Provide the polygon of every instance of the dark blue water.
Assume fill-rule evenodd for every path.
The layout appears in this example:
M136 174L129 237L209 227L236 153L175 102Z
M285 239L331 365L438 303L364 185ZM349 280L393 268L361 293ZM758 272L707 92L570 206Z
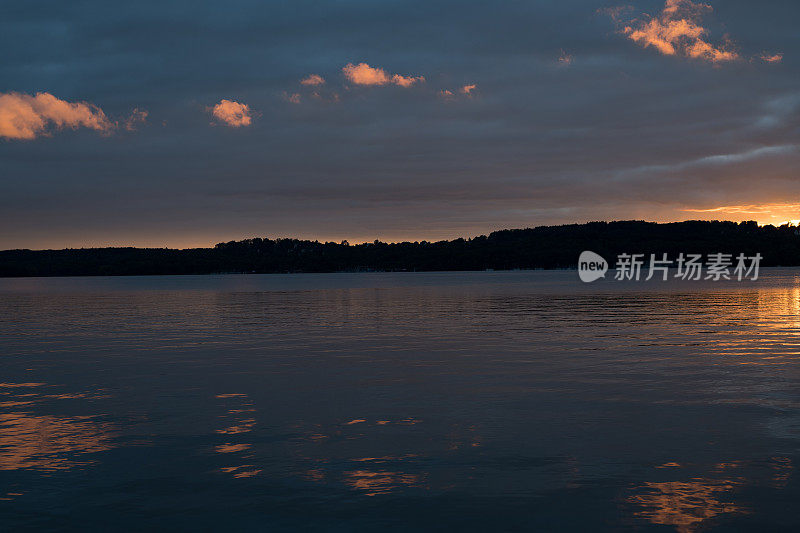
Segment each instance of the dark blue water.
M580 283L575 272L549 272L26 279L0 279L0 530L516 531L697 530L798 530L800 435L800 270L767 270L757 282Z

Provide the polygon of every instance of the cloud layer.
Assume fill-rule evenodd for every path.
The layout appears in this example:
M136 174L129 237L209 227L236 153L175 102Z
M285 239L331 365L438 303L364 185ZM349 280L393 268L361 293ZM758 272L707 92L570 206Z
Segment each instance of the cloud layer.
M77 128L84 127L104 133L110 132L115 126L98 106L84 102L72 103L58 98L49 93L43 92L32 95L11 92L13 93L0 93L0 138L19 139L30 140L42 135L48 135L52 129Z
M72 102L98 103L120 134L109 139L82 125L77 134L50 121L38 141L0 141L0 230L0 248L99 245L201 245L250 236L298 236L331 240L434 239L480 234L497 228L622 218L667 220L735 215L683 211L721 206L799 204L796 181L800 152L766 148L800 144L800 110L797 80L799 1L693 0L715 6L701 17L672 15L670 20L688 19L706 30L701 40L723 50L725 30L734 37L740 60L715 63L685 56L682 37L669 57L620 33L626 25L638 30L643 11L659 17L666 0L591 0L506 2L500 7L480 0L408 0L404 2L274 2L267 11L246 0L196 0L191 11L179 4L142 0L109 10L106 1L85 0L79 9L65 9L63 1L19 2L0 22L0 36L10 61L0 61L0 92L36 93L43 90ZM354 84L340 70L349 62L383 70L386 77L426 77L407 89L389 82L375 86ZM251 125L232 128L211 113L222 97L249 106ZM147 125L128 135L123 122L134 107L148 110ZM593 16L599 6L631 3L638 11L614 10L619 25L608 15ZM325 85L302 85L312 73L325 79ZM765 64L759 56L783 53L783 60ZM562 50L576 58L568 67L557 60ZM458 89L475 83L471 98ZM438 94L445 89L454 94L451 101ZM287 100L299 93L300 106Z

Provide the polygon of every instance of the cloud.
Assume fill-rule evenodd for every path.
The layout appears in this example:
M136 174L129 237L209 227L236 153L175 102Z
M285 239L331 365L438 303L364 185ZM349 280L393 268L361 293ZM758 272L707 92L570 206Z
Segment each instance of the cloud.
M299 82L303 85L308 86L316 86L323 85L326 83L325 79L321 76L317 74L311 74Z
M456 89L443 89L438 92L438 96L447 102L451 102L463 98L472 98L473 92L478 86L474 84L468 84Z
M760 57L761 60L768 63L780 63L783 59L783 53L769 54L764 53Z
M625 177L647 175L654 175L658 173L678 173L689 170L699 168L730 166L764 158L796 153L800 152L800 145L792 144L783 144L785 145L765 146L742 152L711 155L667 165L645 165L619 172L618 176Z
M645 47L652 47L665 55L680 55L691 58L717 63L736 60L741 58L728 41L722 46L715 46L706 40L708 30L700 23L703 15L714 10L709 4L695 3L690 0L667 0L661 13L644 21L634 21L621 31L630 39Z
M716 48L707 42L701 39L696 39L686 50L688 56L692 58L706 59L712 62L717 62L732 61L738 59L739 55L735 52L728 49Z
M249 126L252 122L252 114L248 105L234 101L223 99L211 109L213 116L227 125L231 127L236 127Z
M425 78L422 76L412 77L414 76L404 76L396 74L391 77L392 83L402 87L409 87L417 83L425 82Z
M765 204L730 205L708 208L687 208L681 209L681 211L708 215L712 214L718 218L730 219L743 218L755 219L761 225L772 224L778 226L788 223L794 225L798 225L800 213L800 204L794 203L767 203Z
M771 98L763 104L763 115L756 121L755 125L760 128L774 128L785 124L793 118L800 109L800 92L785 94Z
M387 85L390 81L390 77L383 69L370 67L367 63L360 63L356 65L349 63L341 69L346 78L351 82L358 85Z
M443 89L438 92L438 96L448 102L453 101L461 97L471 98L473 92L478 86L474 84L468 84L456 89Z
M301 102L301 95L298 93L294 93L290 94L288 93L284 93L284 99L289 102L293 104L300 104ZM315 91L314 95L319 95Z
M392 84L407 88L417 83L425 82L424 76L405 76L398 74L390 75L383 69L376 67L372 67L366 63L361 62L357 65L350 63L343 67L342 71L348 81L357 85L376 86L382 86Z
M141 110L135 107L129 116L124 122L124 128L129 131L135 131L138 125L145 123L147 118L149 114L147 110Z
M559 63L564 66L568 66L572 63L574 59L573 55L569 54L563 50L562 49L558 59Z
M778 209L792 210L797 214L800 210L800 204L754 204L752 205L737 205L725 206L703 209L694 209L686 208L681 210L688 212L706 213L719 212L726 212L742 214L761 214L770 213Z
M34 96L12 92L10 93L0 93L0 138L32 140L41 135L48 135L50 126L59 129L84 127L105 133L112 131L116 127L100 108L92 104L84 102L71 103L60 99L49 93L38 93Z

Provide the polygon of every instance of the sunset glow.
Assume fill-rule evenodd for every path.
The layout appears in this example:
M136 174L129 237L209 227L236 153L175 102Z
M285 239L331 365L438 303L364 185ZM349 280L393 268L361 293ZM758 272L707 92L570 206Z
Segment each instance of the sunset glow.
M0 531L128 532L195 531L486 533L517 531L570 533L800 531L800 476L800 84L800 0L521 0L285 1L39 0L4 2L0 23Z
M703 209L683 209L689 213L697 213L701 215L711 216L716 219L735 220L755 220L761 225L766 225L771 224L777 226L788 223L792 225L797 224L800 219L800 204L763 204L761 205L735 205L725 206Z
M5 209L0 210L0 223L16 231L0 233L0 248L125 245L199 247L256 235L350 242L439 240L482 235L499 229L608 220L754 219L765 225L800 219L791 198L800 152L796 121L800 99L795 83L794 7L783 4L755 10L719 1L672 0L611 4L583 0L573 3L503 6L485 32L475 32L475 24L490 24L481 8L449 10L447 31L430 30L443 15L435 2L404 11L389 3L359 10L349 4L331 5L325 15L275 4L260 15L208 17L204 11L186 15L169 33L145 7L148 38L122 14L112 17L121 30L101 43L100 34L76 27L75 43L95 43L52 60L36 54L36 48L16 46L0 80L0 155L4 162ZM35 33L23 24L20 31L43 48L62 50L58 35ZM202 26L219 38L190 42L177 36L190 34ZM308 29L296 42L283 32L283 27Z

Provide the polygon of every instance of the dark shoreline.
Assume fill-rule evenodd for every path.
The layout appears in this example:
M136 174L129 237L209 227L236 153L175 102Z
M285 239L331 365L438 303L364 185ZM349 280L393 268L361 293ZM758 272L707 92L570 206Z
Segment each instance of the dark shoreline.
M487 236L436 242L369 243L355 245L292 239L250 239L218 244L212 248L176 249L132 248L95 248L52 250L0 250L0 277L109 276L299 273L416 272L461 271L555 270L576 268L579 254L585 250L594 251L612 262L620 253L665 254L672 260L681 253L762 255L762 266L800 266L800 229L790 226L759 226L754 222L691 221L665 224L637 221L619 221L495 231Z

